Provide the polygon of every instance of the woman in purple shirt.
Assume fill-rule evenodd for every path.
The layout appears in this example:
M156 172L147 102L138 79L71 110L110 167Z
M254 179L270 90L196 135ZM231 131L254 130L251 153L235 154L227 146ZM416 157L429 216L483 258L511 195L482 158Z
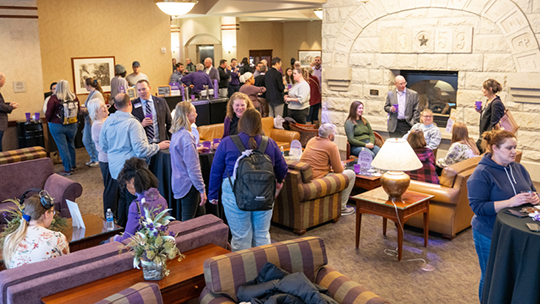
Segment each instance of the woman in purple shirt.
M238 135L238 122L243 113L248 109L252 109L254 108L253 104L250 99L246 94L239 92L235 92L231 97L227 105L227 111L226 116L224 122L224 133L222 138L232 135Z
M203 209L201 211L204 215L204 205L207 200L204 181L202 175L195 139L191 132L191 125L195 122L197 115L195 107L189 102L179 102L176 106L171 130L172 136L169 150L171 155L172 171L172 188L175 199L179 199L181 203L182 221L186 221L195 217L199 206Z
M272 210L256 211L243 211L238 208L236 201L228 176L233 176L235 164L240 154L230 136L223 139L216 151L211 170L209 190L210 203L217 204L219 196L219 190L222 189L222 201L225 213L232 235L231 245L232 251L236 251L258 246L270 244L270 236L269 232ZM256 149L261 143L262 125L260 113L255 109L246 109L238 124L239 133L238 135L244 146L248 149ZM276 179L276 193L279 193L288 168L279 148L273 139L268 138L268 145L264 153L270 157L272 162Z
M121 242L133 236L140 229L139 224L140 215L144 216L144 209L155 210L156 214L162 211L168 207L166 200L160 195L157 189L158 184L158 180L152 172L148 169L145 161L136 157L132 157L126 161L122 170L119 174L118 179L119 185L125 186L130 193L137 197L130 205L127 222L123 236L118 235L114 236L114 241Z

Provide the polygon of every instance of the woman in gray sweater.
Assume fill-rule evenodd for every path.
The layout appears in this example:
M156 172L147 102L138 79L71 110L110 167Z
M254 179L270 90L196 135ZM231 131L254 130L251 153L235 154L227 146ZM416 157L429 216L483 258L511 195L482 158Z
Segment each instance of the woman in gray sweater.
M288 104L288 109L289 117L293 118L296 122L302 124L306 124L306 119L309 112L310 87L307 81L305 81L304 76L308 73L303 69L294 69L293 74L294 79L297 83L289 91L289 95L284 97L285 102Z

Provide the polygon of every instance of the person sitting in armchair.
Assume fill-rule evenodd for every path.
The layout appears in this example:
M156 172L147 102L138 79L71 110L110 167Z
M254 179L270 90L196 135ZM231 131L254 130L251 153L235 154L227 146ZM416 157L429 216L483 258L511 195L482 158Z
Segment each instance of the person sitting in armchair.
M355 210L353 207L348 207L347 204L350 194L354 186L356 177L354 171L350 170L344 170L343 166L340 160L340 156L338 146L333 142L335 137L335 125L326 123L321 125L318 131L318 137L315 137L309 140L304 151L300 161L310 164L312 169L314 179L326 176L326 175L336 173L343 173L347 175L349 179L349 185L343 190L341 203L342 209L341 214L346 215L353 214Z

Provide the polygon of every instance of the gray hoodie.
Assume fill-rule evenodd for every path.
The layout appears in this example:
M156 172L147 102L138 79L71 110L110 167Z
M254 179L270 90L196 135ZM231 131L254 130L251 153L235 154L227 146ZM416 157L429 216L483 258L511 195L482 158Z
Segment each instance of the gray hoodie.
M109 170L113 179L117 178L126 160L132 157L144 158L148 158L156 154L159 150L158 144L149 144L142 124L130 113L121 111L117 111L110 115L108 119L104 122L100 135L100 144L103 150L108 156L109 166Z

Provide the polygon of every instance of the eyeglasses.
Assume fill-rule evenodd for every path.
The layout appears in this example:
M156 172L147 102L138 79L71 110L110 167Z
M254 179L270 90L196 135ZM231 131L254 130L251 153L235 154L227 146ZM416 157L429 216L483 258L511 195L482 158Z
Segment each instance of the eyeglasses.
M422 115L422 117L428 118L432 118L434 116L430 115Z

